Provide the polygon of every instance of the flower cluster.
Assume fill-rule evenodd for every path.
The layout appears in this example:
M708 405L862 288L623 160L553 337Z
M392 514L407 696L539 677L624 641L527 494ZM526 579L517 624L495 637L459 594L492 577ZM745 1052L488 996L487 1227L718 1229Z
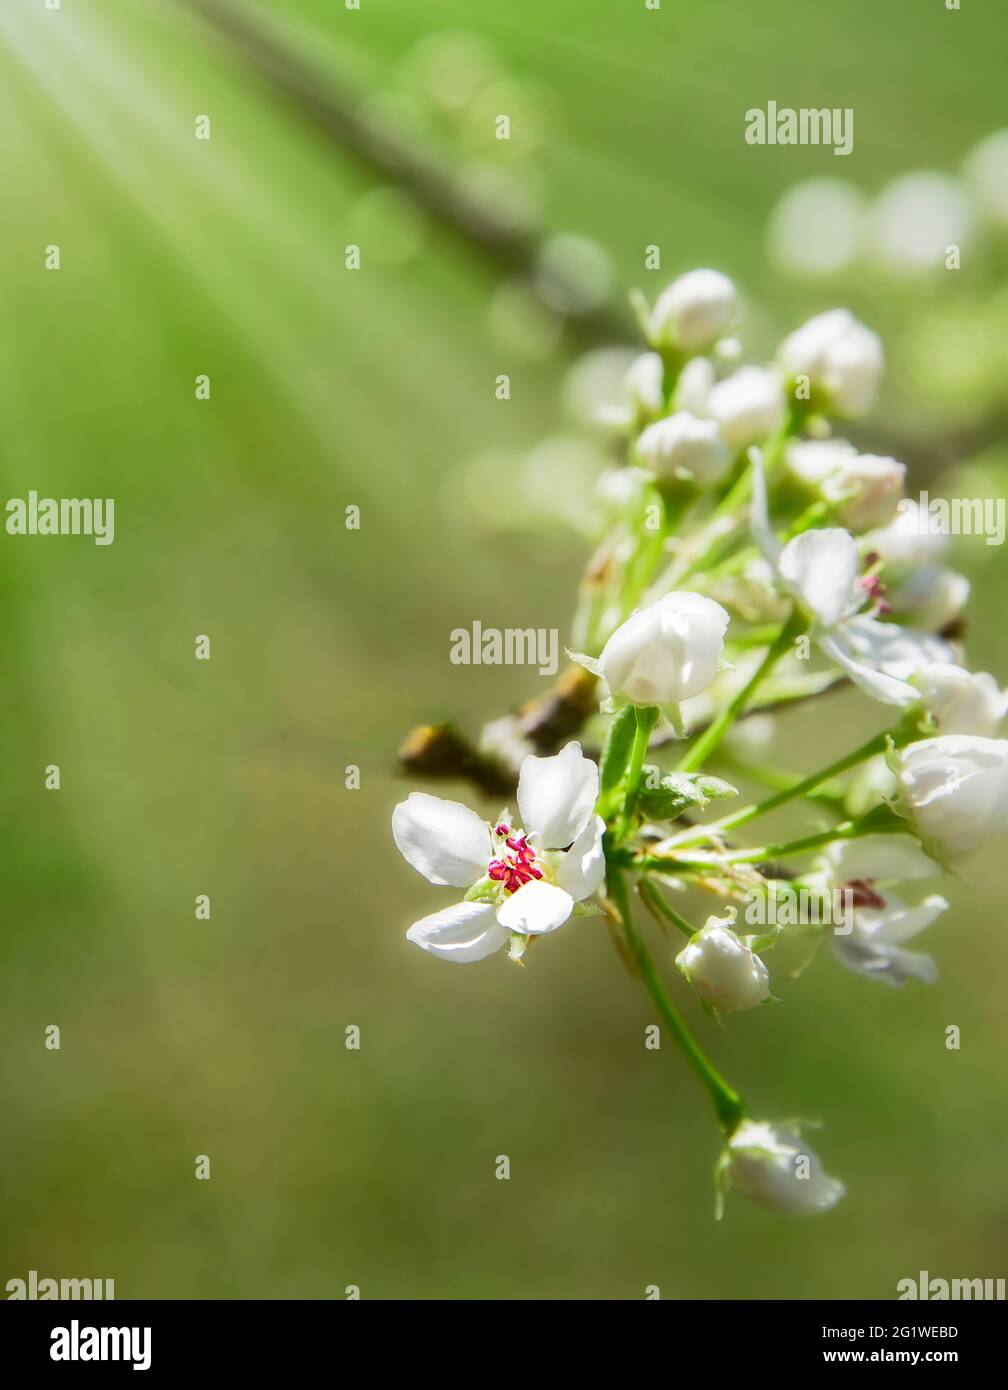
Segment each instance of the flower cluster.
M517 823L507 809L490 823L458 803L415 792L393 812L393 835L402 855L433 884L467 889L463 901L415 922L406 936L430 954L460 963L480 960L503 947L520 962L534 940L583 915L601 914L709 1092L724 1138L717 1181L775 1209L801 1213L827 1210L844 1194L790 1124L754 1120L682 1019L634 916L635 902L687 939L673 962L701 1010L720 1019L775 1000L766 955L779 947L828 947L847 969L894 986L937 978L932 958L906 945L948 908L933 883L1008 821L1008 741L996 737L1008 703L994 676L968 671L957 636L969 584L945 565L940 540L926 533L904 493L906 469L895 459L860 452L834 433L834 421L857 418L873 405L884 365L880 340L843 308L819 314L787 337L770 365L739 365L733 283L716 271L699 270L679 278L651 306L636 304L648 347L624 378L619 408L605 407L604 422L621 437L624 463L598 483L608 526L582 586L568 680L595 688L599 712L590 723L604 743L597 764L573 740L551 757L524 748L517 777ZM792 703L845 687L876 704L884 728L809 775L740 757L738 721L757 712L772 732ZM738 911L782 889L847 905L841 922L812 919L743 936ZM748 826L781 806L801 802L812 831L795 839L748 843ZM738 795L738 775L767 791L724 815L705 816L710 801ZM688 916L707 894L719 907L698 928Z

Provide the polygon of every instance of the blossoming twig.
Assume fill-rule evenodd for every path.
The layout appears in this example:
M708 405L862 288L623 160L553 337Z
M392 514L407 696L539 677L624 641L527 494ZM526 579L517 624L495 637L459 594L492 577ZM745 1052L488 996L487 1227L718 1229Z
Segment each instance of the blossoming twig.
M519 963L532 940L601 911L628 966L646 987L666 1029L709 1094L726 1143L716 1167L718 1207L727 1184L774 1209L800 1213L826 1211L844 1195L790 1122L755 1121L682 1018L633 914L635 895L654 919L688 937L673 963L702 1010L718 1019L774 1001L771 972L763 958L789 935L826 945L846 968L889 985L936 978L934 962L904 945L948 907L940 894L914 899L915 887L957 861L1008 819L1008 741L995 738L1008 698L991 675L970 673L948 635L969 587L897 530L905 468L829 437L829 417L861 414L872 401L883 362L880 342L844 309L817 316L784 341L774 365L740 368L720 377L719 344L734 320L734 288L716 271L685 275L649 306L635 301L651 349L629 370L621 409L609 414L626 432L627 469L603 482L611 522L582 587L576 630L585 647L553 692L506 723L474 753L451 730L430 730L409 753L414 767L465 774L488 791L514 794L507 760L518 763L516 819L507 808L487 822L460 804L415 792L393 812L393 834L405 858L432 883L466 889L463 900L413 924L407 937L432 955L458 963L480 960L502 948ZM728 741L737 723L760 709L768 719L841 687L900 711L891 727L807 775L756 767L771 794L724 815L704 818L708 803L738 794L722 773L750 764ZM841 897L850 907L834 936L820 915L794 923L760 918L780 892ZM769 843L738 842L752 822L800 800L818 824ZM696 929L669 899L683 893L715 895L722 910ZM570 739L584 724L605 732L599 764ZM652 762L685 738L685 749L673 769ZM739 911L763 928L746 936Z

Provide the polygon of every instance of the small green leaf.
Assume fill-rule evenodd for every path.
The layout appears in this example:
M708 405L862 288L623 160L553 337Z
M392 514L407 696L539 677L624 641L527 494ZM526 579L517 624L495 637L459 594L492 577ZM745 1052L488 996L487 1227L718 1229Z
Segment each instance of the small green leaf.
M654 765L646 765L643 772L638 807L649 820L674 820L690 807L702 808L708 801L737 795L737 789L721 779L704 775L662 771Z

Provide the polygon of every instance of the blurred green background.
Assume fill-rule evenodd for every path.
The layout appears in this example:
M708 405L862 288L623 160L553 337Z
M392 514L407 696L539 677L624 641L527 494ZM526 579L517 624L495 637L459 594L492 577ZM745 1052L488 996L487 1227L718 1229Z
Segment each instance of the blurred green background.
M644 1051L650 1002L620 966L600 920L582 920L516 970L502 958L456 970L409 947L405 927L449 900L401 863L388 832L390 807L410 788L394 770L399 738L416 722L454 717L469 730L546 686L534 673L451 667L447 633L471 622L567 627L586 542L562 531L503 536L460 521L444 479L486 449L523 450L562 428L566 348L522 352L492 328L498 272L430 222L403 218L366 170L306 123L182 6L110 0L10 0L0 16L3 207L0 449L6 496L114 496L117 539L0 537L4 767L0 987L0 1276L114 1277L118 1297L313 1297L506 1298L667 1297L893 1297L900 1277L1005 1274L1004 846L987 849L949 890L955 906L924 942L941 964L941 984L889 992L821 958L777 1007L718 1030L681 998L704 1041L759 1114L822 1116L817 1147L850 1194L828 1217L789 1222L730 1199L726 1220L712 1222L715 1134L704 1097L673 1051ZM538 138L504 153L475 101L423 143L457 164L502 165L541 206L545 226L592 237L613 260L617 298L697 264L724 268L749 294L758 346L834 298L830 289L792 284L767 267L763 227L780 194L813 173L846 177L870 192L909 167L955 169L976 141L1004 122L1005 12L933 1L665 5L421 0L287 0L242 6L323 72L402 120L421 120L438 94L416 45L458 29L488 42L511 104ZM768 101L856 108L855 153L745 146L742 113ZM954 558L974 579L969 651L973 666L1008 673L1002 558L966 541ZM875 727L857 697L791 714L786 757L797 767ZM926 447L934 434L896 376L877 418ZM846 297L873 322L904 325L907 301L855 288ZM662 245L662 274L642 270L646 244ZM347 242L362 242L364 269L344 270ZM957 430L992 412L986 401L951 422ZM211 894L211 921L194 920L195 894ZM211 1156L212 1181L194 1181L195 1155ZM212 660L194 661L195 635L211 636ZM61 271L43 270L44 247L61 246ZM497 373L511 374L512 400L494 399ZM48 763L60 764L62 790L43 790ZM211 375L211 400L194 399L194 376ZM212 118L211 141L193 139L198 114ZM944 1049L947 1025L962 1028L961 1052ZM511 1156L511 1182L493 1179L500 1153ZM361 790L344 789L346 765L361 766ZM42 1045L50 1023L62 1028L60 1052ZM359 1053L343 1046L349 1024L362 1029ZM361 507L360 531L343 526L349 504ZM996 438L986 463L1005 477Z

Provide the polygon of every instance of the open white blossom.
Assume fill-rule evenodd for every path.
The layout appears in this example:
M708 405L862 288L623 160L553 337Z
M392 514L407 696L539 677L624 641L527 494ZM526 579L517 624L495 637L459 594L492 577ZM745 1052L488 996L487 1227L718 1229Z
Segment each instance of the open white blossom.
M859 416L870 408L874 400L884 365L883 351L878 336L858 322L847 309L835 309L815 316L786 338L780 347L779 358L789 378L808 377L814 395L823 397L826 407L845 417Z
M825 655L838 666L865 692L884 703L906 706L919 702L920 694L907 678L929 663L952 661L952 650L939 637L884 622L864 611L871 599L871 591L860 578L861 558L857 543L848 531L837 527L803 531L782 546L770 525L765 478L761 456L754 450L754 478L751 525L756 540L779 585L796 599L811 619L810 634Z
M972 852L991 836L1008 830L1008 741L963 735L943 735L911 744L894 756L903 807L926 847L944 859L954 859Z
M602 843L605 824L594 812L600 780L596 764L583 756L579 742L570 742L554 757L527 756L521 765L517 797L523 831L503 817L491 826L465 805L415 791L393 810L392 836L407 862L433 884L469 889L466 900L413 923L406 938L432 954L453 962L475 962L497 951L514 935L526 937L552 932L567 921L576 905L592 897L602 884L605 870Z
M729 1138L719 1164L720 1185L728 1184L757 1203L782 1213L800 1215L823 1212L833 1207L846 1194L844 1185L824 1172L819 1158L802 1140L797 1126L789 1123L775 1124L744 1119Z
M929 984L937 980L937 969L931 956L908 949L905 944L932 924L949 906L945 898L935 893L909 904L902 897L903 885L935 876L937 866L912 837L900 835L872 835L837 843L826 849L811 880L828 889L837 888L846 893L849 910L840 930L830 930L829 943L833 954L850 970L897 987L912 977Z

